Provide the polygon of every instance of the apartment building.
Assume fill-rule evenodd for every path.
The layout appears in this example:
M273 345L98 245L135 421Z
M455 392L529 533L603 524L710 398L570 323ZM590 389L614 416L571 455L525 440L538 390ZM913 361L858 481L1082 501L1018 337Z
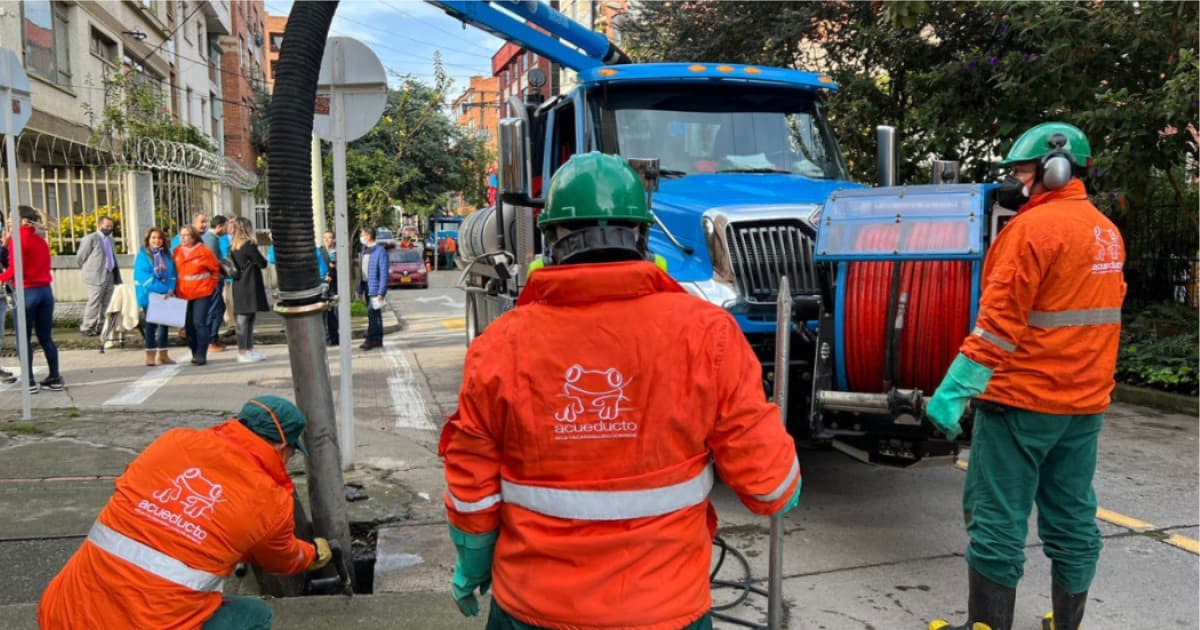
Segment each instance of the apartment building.
M250 172L256 171L259 153L252 140L254 116L259 105L258 92L267 92L266 71L266 48L265 9L263 0L238 0L232 3L230 34L221 38L221 80L223 96L223 135L225 155Z
M621 36L620 25L622 18L629 10L629 0L558 0L558 11L567 17L591 30L604 34L609 40L618 46L621 46ZM570 90L577 85L576 73L570 69L558 68L560 89L563 93Z
M279 16L267 14L265 18L265 25L267 33L267 51L266 78L269 92L273 93L276 71L281 47L288 20L287 16Z

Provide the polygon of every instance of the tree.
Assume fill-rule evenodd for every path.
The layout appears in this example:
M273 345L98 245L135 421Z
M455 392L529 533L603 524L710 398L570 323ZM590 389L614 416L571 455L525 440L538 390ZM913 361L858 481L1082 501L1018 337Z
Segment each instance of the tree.
M408 76L403 77L399 89L389 89L387 103L380 121L367 135L349 145L347 152L347 186L352 224L385 224L391 221L391 206L402 205L408 211L428 215L434 208L445 204L447 193L465 190L477 198L487 195L484 187L485 169L490 157L483 142L468 131L455 125L445 109L451 81L436 61L435 82L431 86ZM327 153L325 171L327 196L333 194L331 158Z
M1126 235L1131 257L1167 261L1150 275L1166 289L1196 251L1196 139L1185 129L1198 122L1198 8L1195 3L1031 2L875 2L828 3L684 2L644 3L626 25L626 46L639 60L738 62L822 70L837 80L841 90L827 97L831 118L855 179L868 182L875 178L875 125L895 125L901 142L900 180L917 183L928 181L928 159L938 157L960 160L965 181L994 180L996 163L1020 133L1037 122L1060 119L1083 128L1093 145L1094 165L1088 177L1095 203L1112 215ZM1146 224L1156 225L1154 232L1143 233Z
M105 97L99 112L86 103L82 106L92 128L91 143L98 146L105 145L113 151L121 142L135 138L151 138L189 144L214 153L216 148L201 131L190 125L179 123L170 112L160 85L134 70L124 69L115 71L103 77L100 84Z

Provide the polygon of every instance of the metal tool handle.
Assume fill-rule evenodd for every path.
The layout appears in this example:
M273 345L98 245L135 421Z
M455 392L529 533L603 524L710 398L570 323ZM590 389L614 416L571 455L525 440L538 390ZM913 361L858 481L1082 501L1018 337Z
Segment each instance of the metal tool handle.
M788 412L788 375L790 363L790 342L793 305L788 278L784 276L779 279L776 319L777 324L774 375L774 399L780 410L781 420L786 428ZM777 513L770 517L768 596L768 630L780 630L783 626L783 601L782 590L783 558L783 536L782 513Z
M326 591L341 587L342 593L348 596L354 594L346 556L339 542L335 539L329 539L329 543L332 554L331 563L337 571L337 577L317 578L309 579L309 591Z

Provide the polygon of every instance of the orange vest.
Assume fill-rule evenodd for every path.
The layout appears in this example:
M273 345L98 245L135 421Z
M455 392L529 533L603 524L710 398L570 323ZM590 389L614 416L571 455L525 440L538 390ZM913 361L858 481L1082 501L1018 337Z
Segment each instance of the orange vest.
M219 281L220 273L220 266L213 252L206 246L200 243L187 252L183 246L176 247L174 254L177 276L176 295L182 299L191 300L211 296Z
M220 605L223 579L242 561L250 561L273 573L296 574L306 569L316 556L313 545L294 537L292 485L282 461L268 443L234 420L206 430L172 429L152 443L115 482L115 493L98 517L84 543L47 587L38 608L39 626L45 629L199 628Z
M1088 201L1083 183L1075 178L1065 188L1035 195L999 233L988 253L983 268L984 280L976 327L960 348L971 359L995 371L981 399L1041 413L1068 415L1101 413L1110 405L1119 341L1122 305L1126 290L1123 274L1125 252L1122 238L1115 225Z
M548 267L532 275L515 309L493 322L468 350L458 408L444 428L439 446L449 484L445 502L451 525L469 533L499 532L493 563L494 598L514 618L545 628L679 629L711 609L708 573L716 518L707 496L717 473L752 511L764 515L780 511L794 491L801 475L793 443L781 423L778 408L764 400L759 363L730 314L689 294L651 262Z

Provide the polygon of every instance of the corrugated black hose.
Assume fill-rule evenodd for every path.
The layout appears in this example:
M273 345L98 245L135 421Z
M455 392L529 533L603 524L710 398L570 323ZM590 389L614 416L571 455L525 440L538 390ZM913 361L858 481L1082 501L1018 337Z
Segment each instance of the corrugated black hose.
M275 85L270 107L268 183L270 208L269 217L274 243L281 304L300 307L321 300L321 286L313 236L310 147L317 82L326 39L338 2L325 2L295 2L289 15L277 67Z

